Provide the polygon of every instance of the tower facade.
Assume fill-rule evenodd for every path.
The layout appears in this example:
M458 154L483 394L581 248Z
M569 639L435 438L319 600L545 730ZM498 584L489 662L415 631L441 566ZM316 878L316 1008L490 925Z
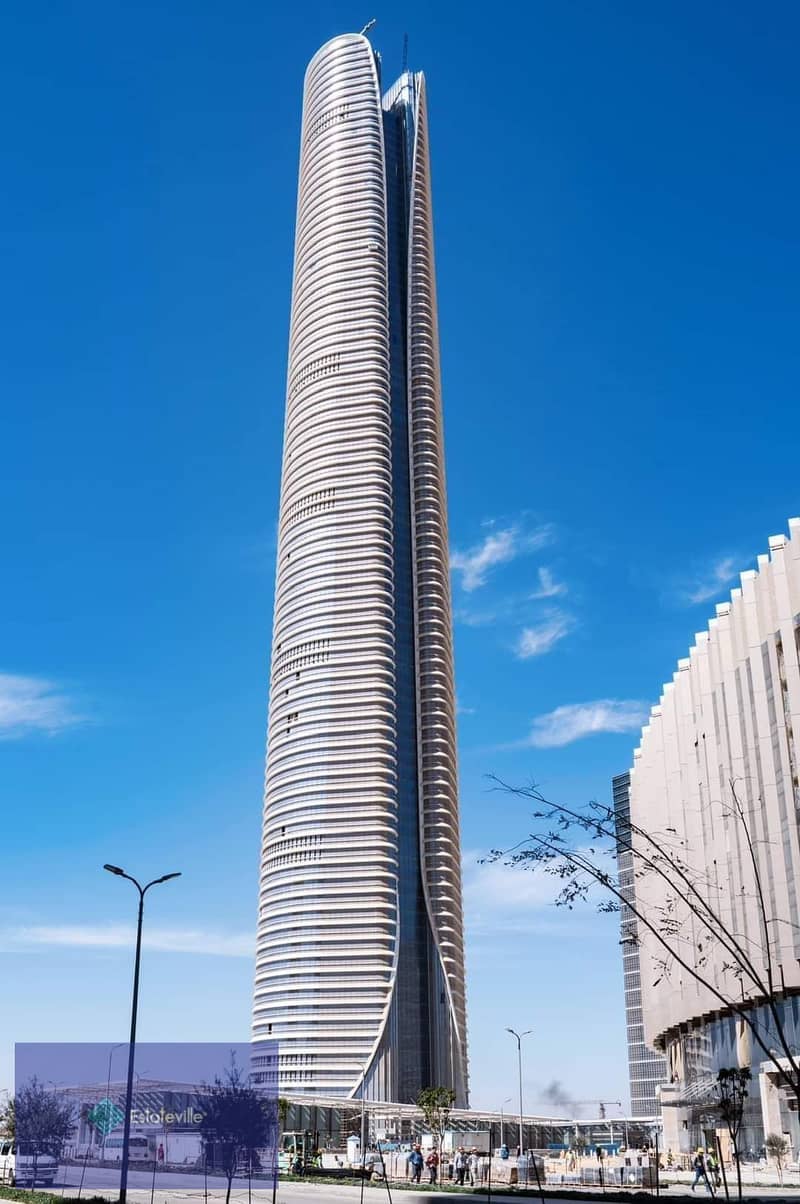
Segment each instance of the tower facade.
M667 875L639 872L634 893L639 915L670 918L667 939L674 956L665 958L662 920L649 928L639 925L644 1037L649 1045L665 1053L669 1083L662 1091L665 1148L687 1152L702 1142L709 1109L717 1106L716 1077L721 1068L750 1068L752 1073L738 1147L758 1149L770 1133L788 1134L794 1150L800 1145L800 1119L781 1071L792 1068L800 1042L800 765L796 735L800 729L800 517L789 519L788 532L771 536L755 570L748 569L679 663L645 725L630 776L629 812L636 856L637 830L655 835L670 858Z
M659 1089L668 1076L664 1057L645 1044L642 1008L642 990L638 922L635 912L623 904L620 915L620 944L622 956L631 1107L630 1115L634 1117L656 1117L660 1111ZM612 778L613 807L617 844L617 863L620 894L626 903L634 904L636 882L634 854L631 850L630 799L630 771Z
M425 79L407 71L382 97L379 60L365 36L344 34L323 46L308 66L305 81L278 546L252 1039L279 1041L279 1090L289 1094L356 1096L380 1099L411 1102L425 1085L452 1085L460 1105L467 1101L466 1021L450 591Z

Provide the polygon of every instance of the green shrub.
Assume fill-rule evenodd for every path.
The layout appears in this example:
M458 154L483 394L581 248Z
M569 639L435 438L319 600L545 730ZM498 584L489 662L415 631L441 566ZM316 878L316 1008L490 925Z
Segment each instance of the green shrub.
M62 1196L42 1191L33 1191L29 1189L23 1189L8 1187L0 1184L0 1201L21 1201L25 1204L63 1204ZM105 1197L96 1196L82 1196L79 1204L116 1204L116 1201L112 1201Z

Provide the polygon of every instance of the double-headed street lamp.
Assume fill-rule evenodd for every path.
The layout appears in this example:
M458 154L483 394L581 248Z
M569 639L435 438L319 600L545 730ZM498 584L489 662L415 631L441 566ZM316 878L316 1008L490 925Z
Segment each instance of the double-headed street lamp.
M523 1084L522 1061L522 1038L527 1035L531 1035L534 1030L529 1030L519 1033L512 1028L506 1028L507 1032L514 1036L517 1042L518 1048L519 1090L519 1155L523 1155Z
M139 893L139 900L134 975L130 1035L123 1137L119 1200L119 1204L126 1204L132 1100L139 982L144 897L147 891L153 886L181 876L179 871L164 875L148 883L144 887L134 878L116 866L106 863L103 867L106 871L131 881Z

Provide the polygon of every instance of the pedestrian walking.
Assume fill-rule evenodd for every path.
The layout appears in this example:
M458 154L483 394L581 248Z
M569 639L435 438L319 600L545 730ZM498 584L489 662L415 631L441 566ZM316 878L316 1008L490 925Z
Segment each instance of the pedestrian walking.
M426 1163L429 1173L429 1181L431 1185L436 1184L437 1180L439 1161L440 1161L438 1152L434 1148L428 1156Z
M407 1159L407 1165L410 1176L412 1182L420 1183L422 1170L424 1161L420 1146L417 1143L413 1148Z
M468 1170L470 1185L474 1187L479 1183L479 1169L480 1163L477 1151L474 1147L468 1157Z
M694 1179L691 1185L692 1192L694 1192L696 1185L700 1182L704 1182L707 1190L712 1195L713 1191L707 1172L706 1163L704 1153L702 1149L698 1149L693 1161Z
M459 1147L454 1159L454 1171L456 1182L463 1187L468 1165L466 1155L463 1147Z
M708 1174L712 1178L716 1188L721 1188L722 1182L720 1172L720 1168L713 1150L710 1147L707 1152L707 1157L706 1162Z

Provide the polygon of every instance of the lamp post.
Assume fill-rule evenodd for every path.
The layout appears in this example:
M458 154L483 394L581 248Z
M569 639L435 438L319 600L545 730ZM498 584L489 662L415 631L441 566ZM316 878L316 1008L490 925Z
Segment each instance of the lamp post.
M502 1146L505 1144L504 1139L504 1107L505 1103L510 1102L512 1097L508 1097L500 1104L500 1145Z
M107 1076L107 1085L106 1100L110 1102L110 1085L112 1064L113 1054L116 1049L123 1047L125 1043L119 1043L111 1046L109 1053ZM103 1134L101 1156L102 1161L105 1157L105 1150L107 1134L107 1122L105 1123Z
M523 1155L523 1084L522 1061L522 1047L521 1042L523 1037L531 1034L534 1030L526 1030L520 1033L510 1027L505 1029L516 1039L518 1047L519 1096L519 1155Z
M360 1131L360 1144L362 1176L362 1186L363 1184L363 1171L365 1167L366 1151L365 1100L365 1081L367 1070L367 1065L365 1064L360 1068L362 1069L361 1082L361 1108Z
M131 881L139 893L138 917L135 956L131 1020L124 1119L123 1138L119 1199L119 1204L126 1204L133 1083L140 965L144 898L147 891L153 886L181 876L178 872L166 874L142 886L137 880L116 866L105 864L102 868L113 874Z
M361 1067L362 1072L361 1079L361 1109L360 1132L360 1161L361 1165L360 1200L360 1204L363 1204L364 1196L364 1188L366 1157L365 1106L365 1082L368 1064L363 1064Z

